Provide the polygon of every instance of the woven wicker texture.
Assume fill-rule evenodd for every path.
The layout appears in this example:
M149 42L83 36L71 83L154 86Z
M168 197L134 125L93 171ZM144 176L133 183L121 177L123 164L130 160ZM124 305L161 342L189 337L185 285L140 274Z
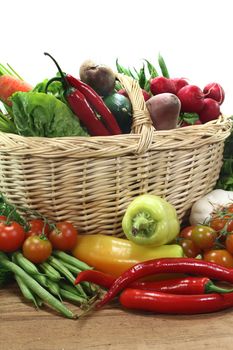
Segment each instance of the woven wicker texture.
M118 74L117 76L127 91L132 102L134 113L134 120L131 134L103 137L75 137L53 138L25 137L18 135L0 133L0 190L6 197L10 201L19 208L23 206L38 211L54 221L69 220L76 225L80 233L101 233L122 236L121 222L126 207L135 196L148 192L164 197L175 206L180 220L182 220L195 201L213 189L218 178L222 163L222 156L224 145L224 140L229 136L232 124L229 118L220 115L218 120L201 125L187 127L164 131L154 131L144 100L137 82L131 78Z

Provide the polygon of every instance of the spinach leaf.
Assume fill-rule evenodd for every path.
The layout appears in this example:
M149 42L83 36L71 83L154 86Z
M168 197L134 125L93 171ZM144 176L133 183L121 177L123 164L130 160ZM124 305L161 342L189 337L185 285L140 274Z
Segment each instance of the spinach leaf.
M69 107L64 103L51 94L47 94L40 92L15 92L11 98L14 120L17 130L20 135L27 136L53 137L74 136L88 136L87 131L82 127L78 118L73 113Z

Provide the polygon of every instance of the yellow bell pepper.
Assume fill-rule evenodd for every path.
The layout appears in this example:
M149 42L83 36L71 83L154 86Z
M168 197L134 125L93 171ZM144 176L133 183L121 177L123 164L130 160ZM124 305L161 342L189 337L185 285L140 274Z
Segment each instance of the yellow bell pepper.
M174 206L164 199L158 196L149 194L144 194L135 198L128 206L122 220L122 229L128 239L139 245L149 245L160 246L171 242L180 232L180 225L175 208Z
M170 257L183 257L183 251L181 246L177 244L163 245L159 247L143 246L137 245L127 239L114 237L112 236L100 234L94 235L79 235L77 241L76 245L72 252L75 257L85 262L89 265L100 271L111 274L112 276L117 277L126 270L135 264L144 261L157 258Z

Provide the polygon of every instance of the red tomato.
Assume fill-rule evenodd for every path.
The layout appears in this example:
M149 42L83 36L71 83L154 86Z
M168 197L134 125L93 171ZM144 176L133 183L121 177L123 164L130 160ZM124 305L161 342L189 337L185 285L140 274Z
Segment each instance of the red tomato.
M34 263L41 263L47 260L50 255L51 255L52 251L52 245L50 241L44 236L40 236L34 235L29 237L25 240L22 248L23 254L27 259Z
M194 258L201 252L200 248L197 247L192 240L184 238L185 239L181 239L179 243L183 249L183 251L186 257Z
M233 257L228 251L224 249L218 249L220 250L215 249L217 250L211 250L205 253L204 256L204 260L210 262L214 263L227 267L232 268L233 266Z
M231 254L233 254L233 233L229 234L227 234L225 242L225 246L227 251Z
M53 248L64 251L69 251L73 249L76 244L78 232L75 228L72 223L63 221L65 222L63 222L57 223L55 228L51 231L49 235L49 239L51 242L53 246Z
M189 225L191 226L187 226L182 229L179 234L179 237L186 238L186 239L190 239L192 232L192 231L195 226L196 225Z
M28 222L29 226L29 230L26 232L26 236L28 237L34 235L38 235L45 234L47 237L50 231L50 227L49 224L44 221L45 220L39 219L33 219Z
M202 225L196 225L192 231L191 237L190 237L196 246L203 250L210 249L212 248L216 240L217 236L217 232L212 228L208 226Z
M6 223L2 221L1 223L0 221L0 251L7 252L5 253L13 252L21 248L22 245L25 239L25 232L22 226L16 222L12 221L8 223Z
M228 232L232 232L233 230L233 219L232 215L225 215L221 217L216 217L211 220L210 223L210 227L212 227L215 231L220 232L218 231L224 230Z

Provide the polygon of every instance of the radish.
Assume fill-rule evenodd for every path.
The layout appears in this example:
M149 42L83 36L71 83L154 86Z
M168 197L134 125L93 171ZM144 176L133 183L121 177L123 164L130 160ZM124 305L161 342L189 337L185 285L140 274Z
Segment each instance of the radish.
M181 103L181 108L182 112L185 112L198 113L201 111L204 106L204 94L200 88L198 86L194 85L186 85L178 91L177 96L180 99Z
M205 95L205 97L211 98L217 101L219 104L220 105L222 104L225 98L225 93L221 85L217 83L213 82L208 84L204 87L203 91Z
M211 98L205 98L204 101L204 105L203 109L199 112L199 116L202 123L205 123L216 119L221 115L219 103L215 100Z
M176 90L175 84L171 79L161 76L160 76L152 79L150 83L150 89L152 94L155 95L163 93L170 93L175 94Z
M151 97L151 96L146 90L142 89L141 90L141 91L143 95L145 101L149 100ZM128 97L128 95L126 91L127 90L121 89L118 91L117 92L117 93L125 96L126 97Z
M182 78L172 78L171 80L174 82L176 90L176 95L178 91L183 87L187 85L188 85L188 83L186 79Z
M12 94L18 91L25 92L32 90L32 86L27 83L24 81L16 77L8 75L1 75L0 78L0 100L10 106L11 106L12 102L11 104L10 98Z

